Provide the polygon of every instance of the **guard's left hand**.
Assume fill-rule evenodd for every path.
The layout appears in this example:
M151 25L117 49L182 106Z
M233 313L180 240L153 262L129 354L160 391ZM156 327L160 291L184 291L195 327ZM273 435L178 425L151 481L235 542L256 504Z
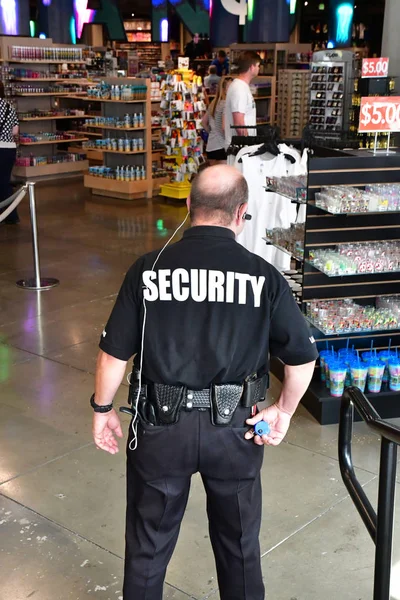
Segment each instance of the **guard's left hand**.
M284 438L290 426L291 418L289 414L283 411L275 403L269 407L262 410L253 417L246 420L246 424L253 426L257 423L262 420L266 422L270 425L270 434L261 436L254 435L254 430L246 431L245 438L249 440L254 437L254 443L258 445L269 445L276 446L280 444Z
M112 454L115 454L119 452L118 442L114 435L114 434L120 438L124 437L123 436L119 417L114 409L106 413L94 413L93 420L93 425L92 429L93 437L96 447Z

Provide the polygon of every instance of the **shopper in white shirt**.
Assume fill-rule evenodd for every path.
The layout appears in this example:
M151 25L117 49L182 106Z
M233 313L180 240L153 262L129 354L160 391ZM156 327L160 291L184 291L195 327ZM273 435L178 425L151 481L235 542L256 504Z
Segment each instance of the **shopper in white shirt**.
M206 152L209 163L211 165L226 161L227 156L225 150L225 139L224 128L226 96L232 81L232 77L228 76L221 79L218 88L216 96L210 105L202 120L203 127L209 134L206 148Z
M256 130L240 127L247 126L256 125L256 109L255 102L250 90L250 83L258 74L261 61L260 55L253 51L246 51L241 54L238 60L238 67L237 71L238 75L230 87L227 95L225 113L225 148L229 147L233 135L239 135L243 136L256 135Z

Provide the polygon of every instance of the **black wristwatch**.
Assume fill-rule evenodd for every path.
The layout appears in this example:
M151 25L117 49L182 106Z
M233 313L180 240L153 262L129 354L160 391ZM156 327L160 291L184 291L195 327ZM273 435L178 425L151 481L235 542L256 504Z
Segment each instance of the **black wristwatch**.
M90 404L91 406L94 410L94 412L101 413L106 413L112 410L113 408L113 403L106 405L100 405L96 404L95 399L95 394L92 394L91 398L90 399Z

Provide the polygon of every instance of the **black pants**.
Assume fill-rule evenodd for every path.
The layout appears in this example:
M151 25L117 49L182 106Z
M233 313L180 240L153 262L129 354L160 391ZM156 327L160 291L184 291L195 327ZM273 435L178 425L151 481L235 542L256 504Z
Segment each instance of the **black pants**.
M16 158L16 148L0 148L0 201L5 200L12 195L13 191L11 184L11 174ZM8 221L14 221L18 220L18 216L17 209L14 209L7 218Z
M176 544L189 493L191 477L196 471L201 474L206 493L210 538L215 556L221 600L263 600L264 596L260 559L259 534L261 519L261 490L260 473L264 448L244 439L244 433L250 428L244 424L250 410L239 407L236 412L230 427L215 427L211 424L209 411L182 412L177 425L160 427L138 424L138 446L135 451L127 450L127 507L125 572L123 600L161 600L166 569ZM128 441L132 439L132 431Z

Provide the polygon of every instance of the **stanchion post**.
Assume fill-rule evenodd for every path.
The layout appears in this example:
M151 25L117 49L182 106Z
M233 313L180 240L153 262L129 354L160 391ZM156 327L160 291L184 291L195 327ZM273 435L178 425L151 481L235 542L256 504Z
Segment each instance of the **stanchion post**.
M17 281L16 285L25 289L40 291L51 289L59 284L59 280L54 278L42 278L40 271L40 263L38 245L37 220L36 217L35 189L35 182L28 182L30 209L32 236L34 270L34 277Z
M35 182L28 182L29 199L30 207L31 225L32 233L33 251L34 273L35 285L38 289L41 287L40 266L38 247L37 224L36 215L35 192Z

